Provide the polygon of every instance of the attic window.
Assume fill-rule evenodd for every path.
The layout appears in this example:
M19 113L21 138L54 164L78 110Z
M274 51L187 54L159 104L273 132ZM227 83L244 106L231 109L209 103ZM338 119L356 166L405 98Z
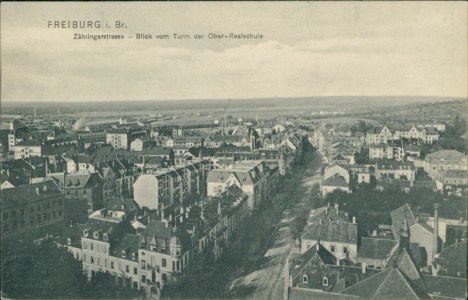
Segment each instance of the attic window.
M302 278L303 283L307 284L308 282L308 275L306 274L304 274Z
M122 251L122 258L126 258L126 251Z
M135 253L132 253L132 260L135 260L136 258L136 257Z
M93 234L94 239L99 239L99 234L96 230Z
M103 235L103 238L106 242L108 240L108 236L105 232Z
M328 286L329 282L328 283L328 278L327 277L323 277L322 284L323 282L323 286Z
M89 234L88 230L84 230L83 232L83 236L86 237L90 236L89 235Z

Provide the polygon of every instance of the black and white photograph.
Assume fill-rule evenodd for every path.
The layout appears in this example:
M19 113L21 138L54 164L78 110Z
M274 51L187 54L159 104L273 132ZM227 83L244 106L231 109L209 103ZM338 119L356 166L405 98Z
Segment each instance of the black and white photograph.
M122 2L1 2L0 66L1 76L0 113L1 299L127 299L158 300L189 299L303 300L314 299L467 299L468 130L468 4L464 1L406 1Z

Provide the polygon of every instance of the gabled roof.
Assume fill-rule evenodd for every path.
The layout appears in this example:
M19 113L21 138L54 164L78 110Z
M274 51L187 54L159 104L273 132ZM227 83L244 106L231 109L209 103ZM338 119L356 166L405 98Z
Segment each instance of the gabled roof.
M320 244L316 244L303 253L300 257L293 261L290 272L290 276L294 279L299 276L306 266L310 264L313 258L317 258L325 265L336 265L336 257L324 247Z
M438 159L451 160L456 159L460 160L463 159L467 159L467 156L464 154L456 150L442 150L426 155L426 160L433 159Z
M400 231L403 225L403 222L405 218L409 227L410 227L417 223L417 222L408 204L406 204L395 210L390 213L390 214L392 221L392 231L395 238L398 239L399 237Z
M344 294L353 295L369 299L369 298L376 299L389 299L387 298L396 299L420 299L419 295L416 292L411 285L409 281L398 268L389 268L360 282L346 289L342 293Z
M440 276L422 275L425 282L428 288L428 293L443 297L446 297L462 299L466 299L467 291L467 280L464 278L459 278Z
M0 193L0 197L2 208L6 208L15 207L28 203L32 203L36 201L41 201L45 199L49 199L57 197L63 197L63 194L55 182L51 180L49 180L38 183L29 184L1 190Z
M361 245L358 251L358 257L361 258L382 259L386 259L390 255L392 251L398 244L396 240L362 237L361 240Z
M435 259L437 264L441 264L444 268L442 272L444 275L458 277L457 273L460 272L460 276L466 278L467 272L466 266L467 256L467 241L460 243L451 245L443 249Z
M126 253L125 259L132 260L132 254L134 253L138 253L138 251L140 244L140 239L138 235L133 234L125 233L112 248L111 255L117 257L122 257L122 252L125 251Z
M16 144L16 146L41 146L41 142L39 140L33 139L26 139Z
M342 187L348 188L349 186L344 179L340 176L334 176L330 177L322 182L322 186Z
M302 236L302 239L326 241L338 242L349 243L357 243L357 223L340 222L326 221L321 221L321 222L308 225L304 228L304 232Z

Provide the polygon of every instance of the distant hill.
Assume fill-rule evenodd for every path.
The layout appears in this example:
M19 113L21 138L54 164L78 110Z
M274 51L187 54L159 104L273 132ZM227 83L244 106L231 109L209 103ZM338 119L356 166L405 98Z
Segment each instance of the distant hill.
M305 109L344 110L352 110L359 107L382 106L389 106L411 104L417 104L441 102L459 100L467 100L462 98L432 97L408 96L333 96L329 97L310 97L288 98L273 98L205 100L201 99L185 100L154 100L82 102L5 102L1 104L2 114L31 114L35 107L38 114L56 114L59 107L62 114L67 114L83 112L93 112L116 111L126 112L135 111L155 111L159 112L179 110L186 111L211 110L211 111L222 110L229 102L229 109L241 109L250 110L266 108L273 109L303 108Z

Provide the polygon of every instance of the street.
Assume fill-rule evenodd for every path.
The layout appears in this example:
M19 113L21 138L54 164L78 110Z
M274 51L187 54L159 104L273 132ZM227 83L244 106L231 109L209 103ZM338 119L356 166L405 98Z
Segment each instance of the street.
M291 257L299 255L299 248L295 246L295 241L290 231L290 225L294 218L294 211L302 208L312 188L315 184L320 182L320 166L323 160L319 152L314 152L311 161L303 174L302 180L298 188L287 196L291 199L299 199L293 207L289 207L283 211L280 222L273 234L273 244L266 252L264 256L267 260L260 268L245 276L238 278L231 283L230 288L231 291L241 290L243 288L249 288L254 291L247 295L247 299L287 299L288 273L289 261ZM246 296L242 295L242 299Z

